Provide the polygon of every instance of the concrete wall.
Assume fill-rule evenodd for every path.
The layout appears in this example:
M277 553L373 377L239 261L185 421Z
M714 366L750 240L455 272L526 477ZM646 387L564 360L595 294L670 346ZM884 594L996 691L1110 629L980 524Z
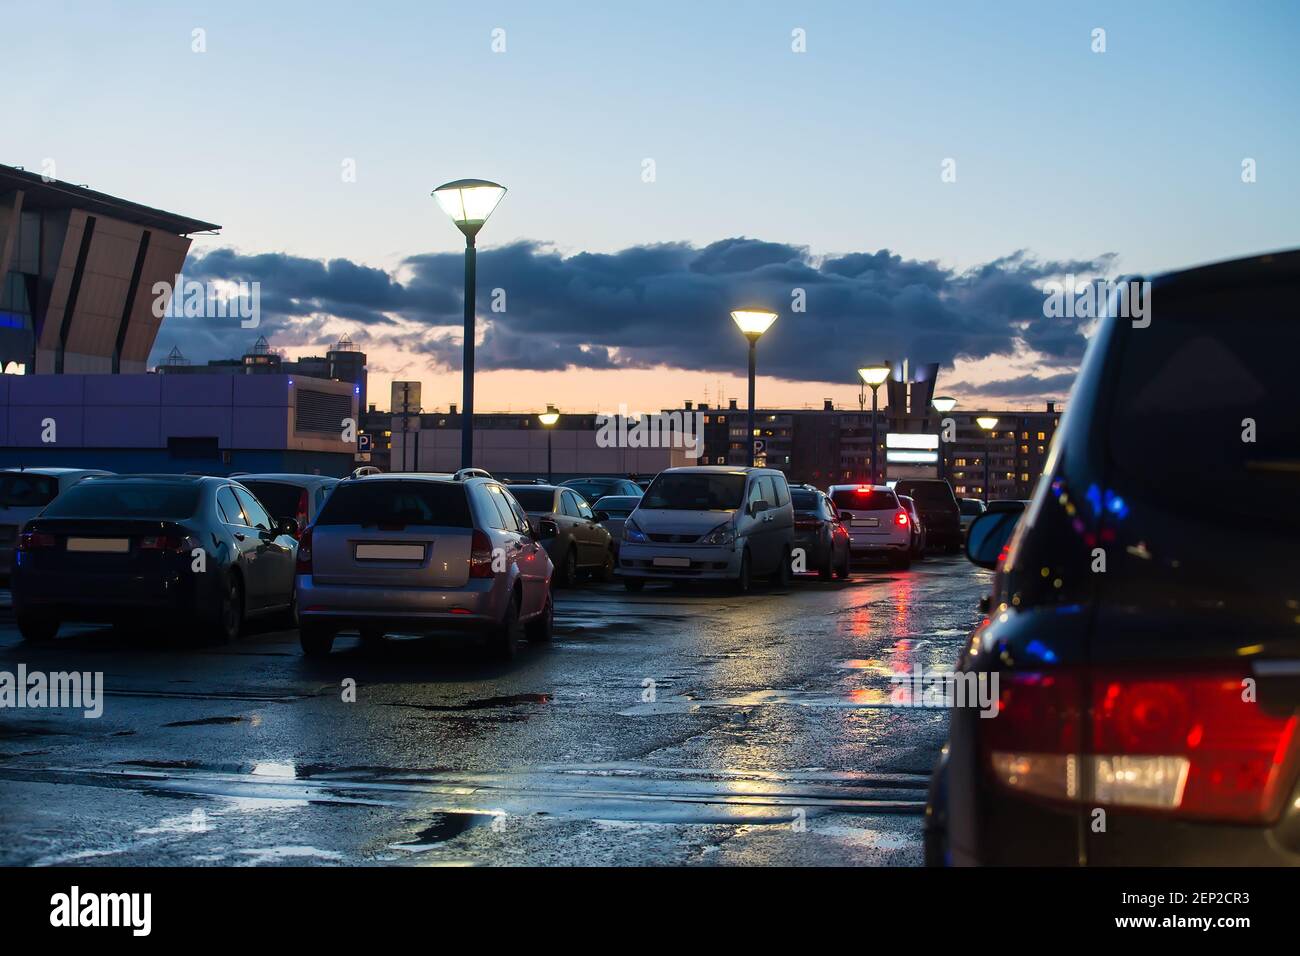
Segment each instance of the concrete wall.
M557 428L552 434L553 471L557 475L588 476L651 476L668 467L699 463L687 458L683 449L645 448L602 448L597 445L597 432ZM475 429L473 465L504 475L545 475L547 468L547 434L543 429ZM391 459L393 471L408 470L451 472L460 468L460 430L450 428L433 429L403 436L398 418L393 429ZM417 446L419 465L413 467Z

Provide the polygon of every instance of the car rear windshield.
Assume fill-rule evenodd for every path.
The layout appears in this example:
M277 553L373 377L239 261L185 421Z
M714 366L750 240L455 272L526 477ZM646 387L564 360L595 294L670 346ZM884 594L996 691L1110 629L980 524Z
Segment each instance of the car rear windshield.
M594 503L593 508L604 511L612 517L625 517L635 510L640 499L636 497L626 496L606 496L599 499Z
M51 502L58 495L58 479L52 476L23 473L0 473L0 507L43 507Z
M282 482L260 481L240 481L244 486L249 489L271 515L278 518L297 517L303 489Z
M42 513L46 517L129 518L176 520L191 517L197 510L200 492L198 485L189 483L155 482L117 482L95 479L77 484L55 499Z
M983 514L985 510L981 501L970 499L960 499L959 504L961 514L968 516Z
M794 510L808 512L818 510L818 503L819 496L814 492L791 489L791 500Z
M740 509L743 500L746 479L744 474L663 473L656 477L640 502L639 508L649 510L726 511Z
M464 484L448 482L361 479L342 483L335 488L315 523L319 526L354 525L366 526L383 525L417 525L468 528L473 526Z
M957 507L952 491L946 482L936 481L899 483L895 491L913 498L920 510L939 510L956 511Z
M1300 332L1294 310L1296 287L1264 286L1167 300L1148 328L1124 330L1108 433L1115 486L1157 499L1163 509L1203 515L1207 507L1231 515L1300 526L1300 376L1296 373L1294 355Z
M838 490L833 493L832 499L837 508L852 511L874 511L897 510L899 506L896 494L890 490Z
M540 488L530 488L526 486L509 486L508 489L526 512L537 513L549 513L553 511L555 494L552 490Z

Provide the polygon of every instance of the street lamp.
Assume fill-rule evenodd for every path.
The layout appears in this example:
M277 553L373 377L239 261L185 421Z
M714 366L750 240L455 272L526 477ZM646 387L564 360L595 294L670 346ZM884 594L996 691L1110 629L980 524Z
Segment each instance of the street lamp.
M980 416L976 418L976 423L986 434L984 462L984 500L987 505L990 499L990 490L989 486L990 476L990 466L989 461L992 444L992 432L997 426L999 418L990 416Z
M872 388L872 436L871 459L871 485L877 485L878 469L877 465L878 449L877 415L878 409L878 389L889 377L892 371L890 366L881 364L859 368L858 372L863 384ZM860 398L860 405L865 405L865 401Z
M937 396L932 399L932 407L942 415L946 415L954 409L957 404L957 399L946 396ZM943 436L944 427L941 420L939 434L939 479L946 479L946 462L944 457Z
M538 415L539 420L546 430L547 438L547 484L553 483L552 476L552 429L560 417L554 406L548 404L547 411Z
M748 465L752 467L754 463L754 429L756 358L756 343L777 318L777 313L760 309L742 309L732 311L731 316L749 342L748 381Z
M476 257L475 238L506 192L506 188L493 182L475 179L465 179L450 182L436 188L432 194L440 206L466 237L465 268L462 423L461 467L472 467L473 439L473 390L475 331Z

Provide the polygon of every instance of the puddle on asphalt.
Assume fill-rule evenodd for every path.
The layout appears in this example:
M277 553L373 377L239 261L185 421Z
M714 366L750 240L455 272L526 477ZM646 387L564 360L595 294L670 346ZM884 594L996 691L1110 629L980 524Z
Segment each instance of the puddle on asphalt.
M498 818L499 814L468 812L448 812L437 814L432 823L409 840L388 845L389 849L412 853L425 852L437 848L473 828L482 825L489 825Z
M472 700L461 704L430 704L392 703L387 706L407 707L435 712L457 712L485 710L515 706L525 704L548 704L552 699L552 694L534 693L525 693Z
M646 716L691 713L710 708L743 707L778 705L817 708L881 708L891 706L888 692L877 688L857 688L845 694L778 689L765 689L725 698L699 699L686 695L679 695L656 701L639 704L619 712L621 716Z
M246 721L248 718L240 716L222 716L172 722L162 725L167 728L234 724Z

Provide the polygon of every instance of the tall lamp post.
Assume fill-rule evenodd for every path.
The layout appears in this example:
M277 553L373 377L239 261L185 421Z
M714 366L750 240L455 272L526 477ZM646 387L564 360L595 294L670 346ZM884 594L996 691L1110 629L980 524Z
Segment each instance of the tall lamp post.
M931 403L933 408L941 415L946 415L954 409L957 403L956 399L948 396L936 396ZM943 424L941 419L939 434L939 460L938 477L946 480L946 464L944 455Z
M877 424L878 402L878 389L889 377L892 371L890 366L882 364L864 367L857 370L863 384L872 388L872 437L870 485L877 485L878 471L878 429Z
M990 499L990 490L989 486L990 476L990 457L992 445L992 432L997 426L999 418L990 416L981 416L976 418L977 425L984 431L986 436L984 460L984 500L987 505Z
M476 278L476 236L506 192L506 188L488 180L464 179L447 183L433 190L433 197L466 237L465 268L463 370L462 431L461 468L472 467L473 439L473 409Z
M547 438L547 484L553 484L552 459L552 431L560 416L553 405L548 404L547 411L538 415L539 420L546 430Z
M749 342L748 365L748 465L752 467L755 459L754 453L756 353L756 345L758 340L777 319L777 313L760 309L743 309L730 312L732 317Z

